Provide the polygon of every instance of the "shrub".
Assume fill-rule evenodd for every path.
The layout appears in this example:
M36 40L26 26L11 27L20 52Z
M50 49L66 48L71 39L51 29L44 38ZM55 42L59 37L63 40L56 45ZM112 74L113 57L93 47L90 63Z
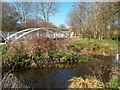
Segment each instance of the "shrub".
M18 40L14 42L9 44L5 47L4 46L3 53L3 60L4 66L7 62L7 64L12 61L17 63L19 62L30 61L34 60L38 65L39 61L41 63L46 63L48 62L49 63L48 59L49 60L51 60L50 62L54 60L60 60L58 61L63 62L63 60L72 62L72 60L74 61L85 62L91 59L87 56L89 55L80 55L82 54L72 52L66 49L66 48L62 43L61 45L61 40L57 41L59 40L48 39L50 38L42 37L39 38L35 36L31 39L24 39ZM79 46L79 44L75 44L78 46ZM46 62L44 62L45 60ZM40 61L41 60L43 61Z
M3 55L2 61L4 67L4 64L6 68L7 65L12 66L13 66L12 63L13 62L15 62L17 64L19 62L29 61L34 60L40 60L42 57L42 61L45 58L49 58L49 55L48 54L50 50L59 50L59 41L58 41L51 39L50 39L43 37L37 38L36 36L31 39L18 40L14 42L9 44L9 42L5 47L4 45L3 50L2 57ZM61 45L60 47L62 48Z

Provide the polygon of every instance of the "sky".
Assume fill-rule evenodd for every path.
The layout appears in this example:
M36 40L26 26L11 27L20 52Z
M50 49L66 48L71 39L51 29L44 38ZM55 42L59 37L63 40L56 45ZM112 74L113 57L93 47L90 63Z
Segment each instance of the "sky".
M90 2L90 1L99 1L99 0L57 0L57 3L59 3L59 8L58 8L58 12L55 15L50 17L49 21L51 22L58 27L60 26L60 24L64 24L67 27L68 27L66 23L66 19L70 10L72 9L73 2L75 2L75 1L84 1L84 2ZM11 2L12 0L2 0L6 2ZM33 0L33 1L36 1L36 0ZM42 0L42 1L45 1L45 0ZM25 1L25 0L22 1ZM40 1L40 0L37 1ZM14 0L13 0L14 1ZM16 1L17 1L17 0ZM69 1L69 2L68 2Z
M58 27L62 24L64 24L68 29L68 27L66 23L66 19L70 10L72 9L73 2L59 2L60 0L57 2L55 3L58 3L59 7L58 5L58 10L55 15L50 17L49 20L51 22ZM10 2L13 0L4 0L4 2Z
M51 22L58 27L61 25L59 24L63 24L67 27L68 27L66 23L66 19L68 15L69 12L72 8L73 3L71 2L56 2L60 4L59 5L58 11L55 15L50 17L50 22Z

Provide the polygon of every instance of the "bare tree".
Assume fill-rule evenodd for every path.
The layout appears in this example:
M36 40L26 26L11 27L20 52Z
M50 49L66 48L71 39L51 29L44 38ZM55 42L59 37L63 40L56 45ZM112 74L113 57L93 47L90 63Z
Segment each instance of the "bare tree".
M32 18L36 18L37 21L39 21L43 22L45 20L42 19L41 12L41 7L40 2L32 2L32 13L34 17Z
M67 27L63 24L62 24L58 27L61 28L63 30Z
M55 15L56 11L57 11L58 5L56 2L49 2L50 1L48 0L48 2L23 2L19 1L20 2L14 2L13 5L15 6L17 13L18 11L21 15L21 20L20 18L21 25L25 26L26 21L30 19L30 18L35 19L38 21L36 22L40 22L40 21L45 23L48 22L49 22L49 20L50 16Z
M25 24L26 20L28 20L31 16L31 2L24 2L18 1L20 2L14 2L13 5L15 6L16 10L16 11L20 13L22 17L20 20L21 24Z
M99 3L97 2L92 3L86 2L79 2L81 3L76 3L73 5L73 9L70 12L68 16L68 21L67 21L69 26L73 28L73 30L77 33L82 34L83 37L97 38L102 39L110 36L107 35L113 35L113 31L111 27L111 29L108 29L108 26L111 26L111 24L113 25L117 19L117 15L119 11L118 9L118 5L119 6L117 2L116 3L108 2L110 3L106 2Z
M58 3L54 2L38 2L36 3L37 2L33 3L32 2L33 6L34 6L32 11L35 16L39 19L44 21L45 22L49 22L49 20L50 16L55 15L55 14L57 11L58 7ZM48 0L48 1L49 1L50 0Z
M56 2L42 2L41 5L41 14L44 18L45 23L47 21L48 23L49 19L50 16L55 14L57 10L58 5L57 4Z

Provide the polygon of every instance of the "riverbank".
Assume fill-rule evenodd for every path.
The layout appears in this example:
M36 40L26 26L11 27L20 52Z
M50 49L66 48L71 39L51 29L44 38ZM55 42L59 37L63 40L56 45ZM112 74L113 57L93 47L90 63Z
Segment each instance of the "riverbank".
M105 89L110 88L114 88L119 89L120 87L120 82L119 84L120 78L120 74L119 70L120 72L120 67L112 67L110 75L111 75L111 79L107 82L104 82L104 80L102 74L103 73L105 72L103 71L102 71L99 73L98 74L98 76L93 75L95 76L86 76L86 79L82 78L81 76L79 77L74 77L68 80L70 83L68 88L107 88ZM99 71L95 71L97 72Z
M45 74L44 74L40 77L41 73L43 72L47 73L46 75L46 79L40 79L41 82L43 80L44 82L48 81L47 77L48 78L51 77L52 79L54 76L55 77L54 73L58 72L56 71L54 72L53 70L58 70L59 77L61 77L60 80L64 78L66 79L61 82L57 81L55 82L58 83L56 86L62 85L60 87L69 87L67 82L71 75L71 78L75 76L82 76L83 79L86 75L88 75L95 76L93 75L92 75L90 69L89 71L89 67L93 68L93 66L96 70L96 66L95 62L98 62L100 66L101 65L106 64L103 66L112 66L112 61L116 55L117 51L117 44L115 41L109 40L102 40L94 39L88 40L90 39L75 38L71 38L64 40L55 40L44 38L39 39L35 38L31 39L23 40L19 40L13 43L4 45L2 47L2 64L3 76L7 71L12 70L14 71L11 73L19 73L20 75L23 74L24 78L29 78L28 80L29 83L29 79L33 84L31 85L36 85L36 83L31 81L31 78L33 76L35 76L33 80L37 81L36 76L38 76L37 78L41 77L40 78L45 76ZM110 71L106 70L105 71L106 74L103 76L107 79L108 79L109 72ZM100 56L98 61L95 59L98 54L103 56L103 58ZM51 70L53 77L52 77L51 76L52 75L47 71ZM102 83L101 83L98 79L98 85L99 83L104 86L102 81ZM63 73L65 73L67 71L66 75L67 77L66 78L65 77ZM46 87L48 87L47 84L48 83L44 83ZM38 74L37 75L35 70L38 70ZM26 74L25 75L24 74L24 73L29 72L28 75ZM19 71L23 71L20 69L26 70L22 72ZM65 82L65 86L63 84L63 81ZM30 74L32 75L29 77L27 76L30 75ZM103 59L107 57L107 59ZM92 79L90 78L90 80L94 80ZM50 84L51 86L49 87L52 87L52 85ZM30 70L35 69L32 71ZM57 76L55 79L58 78ZM50 75L49 77L48 77L47 76ZM107 78L105 77L108 76ZM110 55L110 59L109 57Z
M22 78L25 84L26 85L32 88L32 87L39 88L68 88L68 87L70 83L67 81L73 77L78 77L80 76L85 79L87 75L88 76L89 74L89 76L93 76L93 75L90 69L88 68L95 69L96 69L97 64L99 66L101 65L106 67L105 70L104 75L104 79L107 81L111 80L110 79L109 73L110 73L108 69L109 69L110 66L112 66L112 59L113 61L112 57L102 56L97 56L99 57L95 56L96 60L91 60L87 63L76 63L72 64L74 63L69 64L70 67L66 68L41 68L43 69L39 68L30 68L32 69L28 68L24 69L25 68L18 70L14 70L16 71L12 72L20 81L21 79ZM65 65L67 66L66 63Z
M87 54L99 55L108 56L116 56L118 49L118 45L117 41L111 40L101 39L103 40L96 39L92 39L84 38L86 39L80 38L70 38L66 40L65 39L64 43L69 50L71 52L75 52Z
M25 40L19 40L13 43L4 45L4 47L2 44L3 49L2 50L2 61L3 69L12 69L29 67L30 68L38 67L41 68L50 67L59 68L63 68L67 66L64 64L70 64L75 62L79 62L79 63L83 62L87 62L90 60L92 60L92 55L98 55L111 56L115 56L117 52L117 44L115 41L111 40L105 40L91 39L73 38L69 38L65 40L54 40L42 37L38 39L35 36L34 38Z
M99 79L94 76L95 77L87 77L85 80L81 77L74 77L68 81L71 83L68 88L114 88L119 89L120 88L119 79L120 81L120 76L116 77L111 81L107 83L104 83Z

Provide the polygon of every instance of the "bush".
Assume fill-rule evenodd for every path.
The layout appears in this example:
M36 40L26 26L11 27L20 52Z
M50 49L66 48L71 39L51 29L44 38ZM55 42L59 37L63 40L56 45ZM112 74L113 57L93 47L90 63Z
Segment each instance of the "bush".
M7 45L3 47L2 56L3 54L3 62L4 64L12 61L19 62L26 60L29 61L34 59L35 60L40 60L41 58L45 58L49 56L48 54L50 50L54 49L55 50L59 50L59 45L62 48L59 43L59 42L52 39L50 39L43 37L37 38L36 36L31 39L19 40L18 40L12 43L8 44Z
M3 52L3 64L4 64L3 66L8 64L12 65L12 61L13 62L15 62L17 64L26 62L33 63L33 60L37 65L37 67L39 63L45 63L47 64L52 62L50 61L59 60L54 62L62 62L66 61L70 62L75 61L82 62L86 62L91 59L89 55L82 55L78 53L74 52L76 53L70 51L66 49L66 45L65 47L62 43L61 45L61 40L55 40L43 37L37 38L39 37L34 36L32 39L18 40L12 43L11 43L4 47ZM10 61L11 63L9 63Z

